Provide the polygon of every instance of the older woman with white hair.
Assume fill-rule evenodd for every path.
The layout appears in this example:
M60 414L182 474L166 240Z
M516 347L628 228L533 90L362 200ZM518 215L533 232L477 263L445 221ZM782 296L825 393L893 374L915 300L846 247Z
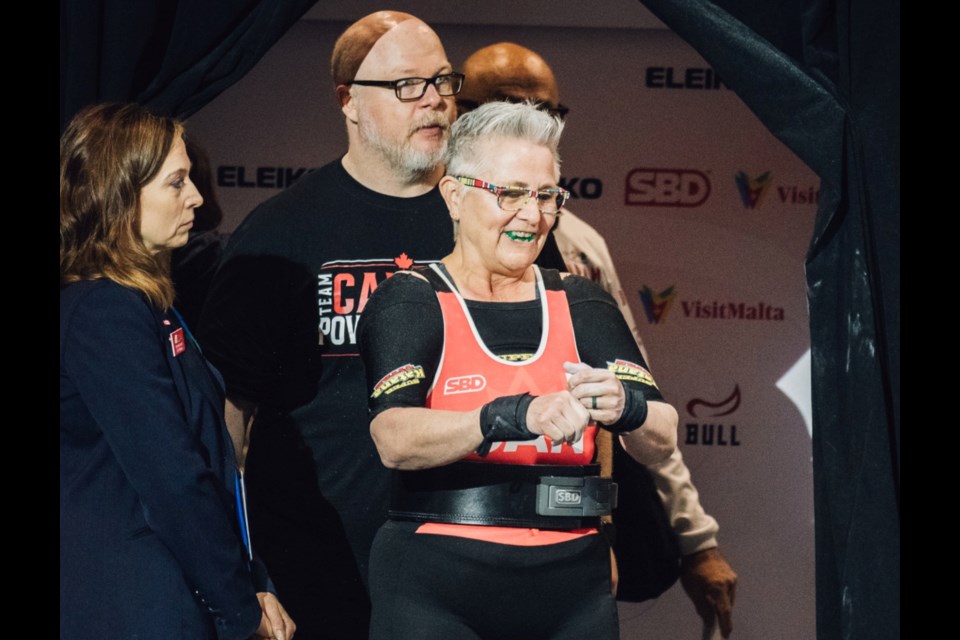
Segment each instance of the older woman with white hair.
M379 531L371 555L372 638L618 638L616 605L610 589L609 545L598 525L615 504L617 487L597 474L595 440L598 428L618 433L626 450L643 463L665 459L676 445L677 412L663 400L613 299L588 280L534 267L534 262L568 195L558 184L561 122L530 104L489 103L462 117L452 128L447 171L439 186L458 231L453 252L426 270L399 273L379 287L364 310L359 333L370 393L371 432L384 464L395 470L388 522Z

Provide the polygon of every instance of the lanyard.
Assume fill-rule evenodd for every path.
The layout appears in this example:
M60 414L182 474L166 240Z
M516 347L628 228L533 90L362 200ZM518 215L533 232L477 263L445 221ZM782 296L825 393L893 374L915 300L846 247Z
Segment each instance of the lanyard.
M170 309L183 329L187 337L202 355L202 349L190 330L185 320L176 308L171 306Z

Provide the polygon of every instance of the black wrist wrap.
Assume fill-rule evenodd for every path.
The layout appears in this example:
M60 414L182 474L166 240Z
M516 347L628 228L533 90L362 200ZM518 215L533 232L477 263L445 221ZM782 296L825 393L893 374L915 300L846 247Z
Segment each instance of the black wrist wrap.
M537 439L538 435L530 432L526 426L526 415L530 404L535 397L525 393L518 395L501 397L489 402L482 407L480 415L480 425L484 440L476 451L479 456L487 456L494 442L503 441L517 441Z
M647 403L643 392L640 390L624 386L625 398L625 406L620 418L615 422L609 425L600 425L604 428L614 433L627 433L636 429L642 426L646 420L648 411Z

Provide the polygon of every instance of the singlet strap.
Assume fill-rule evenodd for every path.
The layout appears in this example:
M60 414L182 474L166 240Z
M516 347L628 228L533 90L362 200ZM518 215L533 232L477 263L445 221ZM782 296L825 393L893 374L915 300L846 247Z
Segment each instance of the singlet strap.
M554 269L542 268L537 267L539 270L546 290L553 291L559 291L563 289L562 278L559 271Z
M435 292L444 293L450 293L451 290L441 275L431 268L432 265L428 265L414 270L417 274L424 277L431 285Z

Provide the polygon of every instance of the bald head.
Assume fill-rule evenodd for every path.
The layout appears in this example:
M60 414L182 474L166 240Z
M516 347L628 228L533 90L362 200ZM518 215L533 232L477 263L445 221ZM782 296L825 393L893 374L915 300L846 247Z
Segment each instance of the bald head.
M427 24L410 14L392 11L383 11L369 15L350 26L336 42L331 60L336 96L345 118L349 147L342 160L343 166L351 176L365 186L381 193L403 197L419 195L436 186L443 172L443 161L451 124L456 114L455 100L444 85L440 87L433 79L453 71L438 35ZM429 83L421 83L422 94L418 97L406 96L402 101L396 90L397 79L432 79Z
M340 36L335 44L331 60L331 72L335 85L342 85L354 80L361 65L380 38L403 22L413 20L424 24L413 15L396 11L380 11L368 15L354 23Z
M513 43L504 42L485 47L475 52L464 63L463 72L466 77L463 88L457 101L481 103L507 99L518 100L532 99L553 108L559 106L559 93L555 77L546 62L534 51Z

